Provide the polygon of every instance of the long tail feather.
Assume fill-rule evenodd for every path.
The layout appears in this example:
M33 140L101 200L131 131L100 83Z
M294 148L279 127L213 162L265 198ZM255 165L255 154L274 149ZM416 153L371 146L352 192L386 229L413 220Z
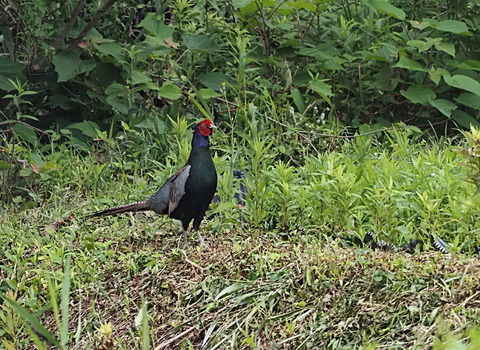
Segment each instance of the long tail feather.
M112 208L108 209L88 215L87 217L94 217L101 216L114 215L123 213L128 212L133 212L137 211L148 210L147 204L146 200L141 202L137 202Z

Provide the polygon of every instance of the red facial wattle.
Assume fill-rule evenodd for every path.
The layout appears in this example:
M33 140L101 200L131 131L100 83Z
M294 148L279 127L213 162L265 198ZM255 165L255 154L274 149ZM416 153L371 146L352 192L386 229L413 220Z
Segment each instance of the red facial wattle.
M205 136L209 136L213 133L213 129L214 125L213 124L209 119L206 119L199 123L197 127L201 135Z

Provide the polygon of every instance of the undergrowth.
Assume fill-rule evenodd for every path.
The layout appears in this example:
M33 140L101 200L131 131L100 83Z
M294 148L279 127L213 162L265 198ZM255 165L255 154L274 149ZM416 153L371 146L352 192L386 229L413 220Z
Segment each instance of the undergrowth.
M30 182L29 197L34 207L14 203L18 212L8 210L0 219L0 244L5 248L0 255L0 291L5 298L0 311L0 333L5 348L32 348L32 338L38 348L51 337L59 348L131 349L136 348L275 349L383 349L406 348L463 349L478 347L478 333L472 326L478 325L480 299L479 260L468 253L468 248L478 244L478 202L465 159L456 150L468 150L468 144L457 140L455 144L446 140L426 141L416 135L414 129L402 127L324 145L323 152L306 155L301 163L293 163L280 149L268 132L254 123L238 126L241 121L233 119L231 125L223 124L214 135L212 149L220 178L219 189L220 202L214 205L203 226L209 245L208 251L195 246L184 250L178 232L168 219L147 213L85 221L84 214L110 206L140 200L154 192L162 181L186 160L191 132L185 119L171 120L165 138L172 147L161 155L155 152L153 135L126 128L123 134L80 148L58 143L52 153L42 155L41 162L56 165L48 168L37 162L39 172L17 174ZM426 238L425 250L411 255L401 252L380 252L346 246L351 237L363 237L367 231L398 246L414 238ZM232 198L236 189L230 177L234 168L245 170L248 192L245 206L240 208ZM430 235L442 237L449 244L450 256L427 249ZM17 157L35 161L34 152L25 147ZM242 133L245 137L228 137L228 132Z

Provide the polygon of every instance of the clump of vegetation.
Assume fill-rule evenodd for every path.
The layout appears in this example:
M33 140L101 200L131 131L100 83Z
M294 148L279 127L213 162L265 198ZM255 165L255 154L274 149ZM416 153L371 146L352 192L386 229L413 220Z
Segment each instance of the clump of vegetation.
M428 1L412 6L401 1L234 1L220 4L216 1L108 1L104 2L60 1L13 2L0 0L0 214L0 339L7 350L35 347L123 349L201 348L384 349L399 348L478 349L479 260L472 255L479 244L478 216L480 179L479 146L478 6L475 2ZM212 206L205 234L210 246L209 252L199 248L181 249L180 237L168 221L145 213L86 222L82 217L96 209L139 200L153 192L189 156L190 127L199 117L215 118L218 129L211 142L219 177L219 203ZM415 238L424 242L423 250L412 255L350 247L346 244L367 234L400 247ZM233 169L243 169L248 190L245 206L239 208L233 198L236 188L232 181ZM432 236L447 241L450 256L429 249ZM459 130L467 129L464 140L458 138Z

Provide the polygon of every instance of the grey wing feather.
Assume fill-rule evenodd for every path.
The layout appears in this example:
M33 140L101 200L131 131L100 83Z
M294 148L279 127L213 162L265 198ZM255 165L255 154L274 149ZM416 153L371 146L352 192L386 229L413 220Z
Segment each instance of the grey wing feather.
M185 193L185 185L189 175L191 166L187 165L182 168L174 175L170 178L168 182L170 183L169 196L168 215L170 215L177 207L181 199Z
M167 214L170 215L174 211L185 192L185 184L190 172L190 164L182 168L168 179L161 187L146 203L147 208L154 211L159 214L163 215Z

